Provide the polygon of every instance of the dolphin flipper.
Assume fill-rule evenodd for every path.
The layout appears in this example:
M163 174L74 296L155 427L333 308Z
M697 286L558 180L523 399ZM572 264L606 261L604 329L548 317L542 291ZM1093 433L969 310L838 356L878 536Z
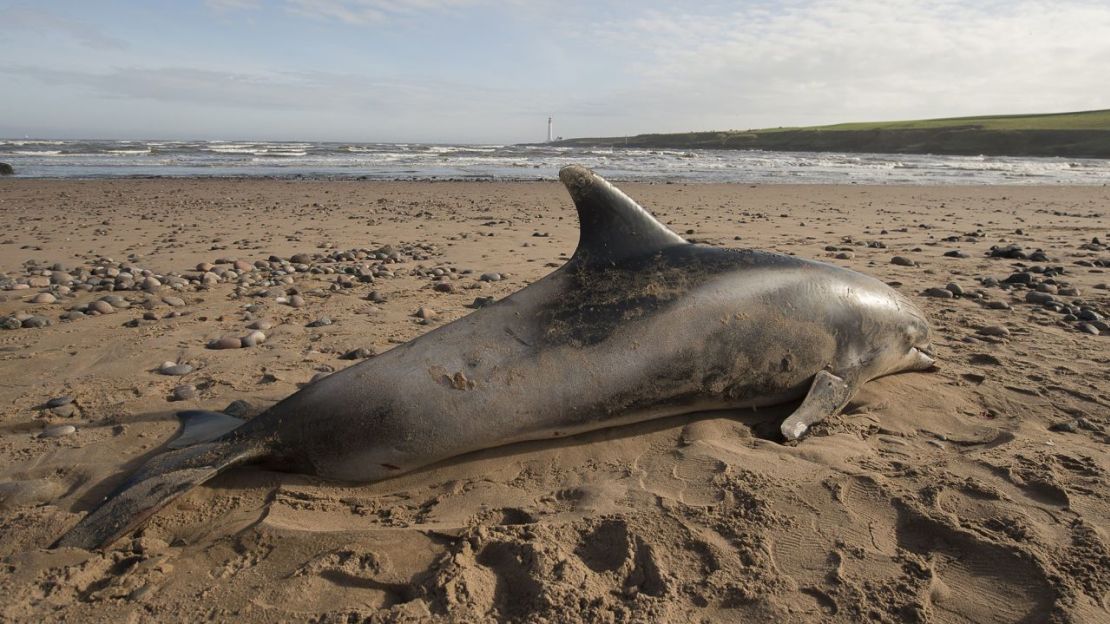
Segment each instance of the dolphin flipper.
M781 431L787 441L798 440L811 425L822 421L836 414L845 406L855 393L856 387L843 379L827 371L823 370L817 373L807 394L802 403L782 424Z
M87 549L102 549L121 538L153 514L195 487L231 467L252 460L263 454L264 447L248 446L234 442L211 442L165 453L152 458L126 482L57 541L52 547L75 547Z
M176 413L181 423L181 431L177 437L167 444L168 449L178 449L214 440L242 425L246 421L218 412L195 410L187 410Z

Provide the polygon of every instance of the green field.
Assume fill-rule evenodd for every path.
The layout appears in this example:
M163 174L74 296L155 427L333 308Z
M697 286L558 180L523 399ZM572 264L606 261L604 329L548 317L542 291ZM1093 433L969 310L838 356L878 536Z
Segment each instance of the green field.
M850 123L821 126L637 135L629 137L583 138L560 141L560 145L617 146L678 149L757 149L761 150L955 154L960 155L1043 156L1110 158L1110 110L1063 113L967 117L901 121Z

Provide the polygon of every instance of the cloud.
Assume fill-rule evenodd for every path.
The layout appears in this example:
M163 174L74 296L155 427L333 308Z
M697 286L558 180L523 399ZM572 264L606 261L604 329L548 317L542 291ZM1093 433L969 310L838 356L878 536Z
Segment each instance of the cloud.
M414 15L426 12L440 12L483 3L487 0L283 0L280 4L287 13L324 21L334 21L355 25L381 23L393 18ZM205 4L210 8L219 12L253 10L262 9L262 0L206 0Z
M122 50L128 47L127 42L107 35L91 25L60 16L50 11L22 6L16 6L5 9L0 15L0 39L5 33L16 34L25 34L30 33L40 35L60 34L70 38L83 46L98 50Z
M620 103L673 127L731 123L753 125L985 113L1100 108L1110 101L1110 84L1094 76L1110 55L1110 7L1103 2L1068 0L1053 2L926 2L914 0L794 0L775 5L755 3L721 13L658 9L592 26L593 37L634 59L623 70L636 76L636 85L611 94L607 101L616 108Z
M205 0L205 5L213 10L221 13L226 12L252 10L256 10L261 8L262 4L261 0Z

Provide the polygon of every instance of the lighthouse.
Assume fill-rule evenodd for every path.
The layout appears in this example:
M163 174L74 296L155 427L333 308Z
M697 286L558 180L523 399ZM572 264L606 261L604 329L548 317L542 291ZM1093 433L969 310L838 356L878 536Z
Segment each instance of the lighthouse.
M553 141L553 136L552 132L553 126L553 118L549 116L547 122L547 142L549 143Z

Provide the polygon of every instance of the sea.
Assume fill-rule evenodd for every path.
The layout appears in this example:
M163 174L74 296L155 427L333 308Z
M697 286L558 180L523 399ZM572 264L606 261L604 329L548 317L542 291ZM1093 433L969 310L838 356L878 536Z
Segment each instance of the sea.
M0 139L0 162L11 163L17 177L36 178L187 177L247 177L396 180L478 180L507 181L556 179L559 168L572 163L584 165L614 180L684 182L827 184L899 184L1104 185L1110 183L1110 160L1100 159L750 151L746 150L691 150L567 147L547 145L474 145L381 143L235 141L133 141Z

